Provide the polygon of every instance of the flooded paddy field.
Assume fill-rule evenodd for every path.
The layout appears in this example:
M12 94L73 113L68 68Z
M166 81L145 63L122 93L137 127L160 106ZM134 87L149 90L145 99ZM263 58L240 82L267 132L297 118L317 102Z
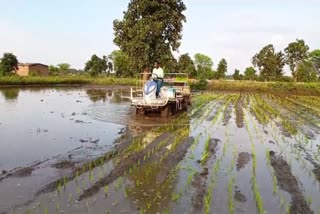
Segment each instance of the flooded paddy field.
M194 95L192 107L188 111L167 119L160 118L155 115L136 116L127 98L129 94L127 90L102 88L96 89L68 89L0 89L0 213L218 213L320 213L320 98L303 96L281 96L265 94L217 93L206 93Z

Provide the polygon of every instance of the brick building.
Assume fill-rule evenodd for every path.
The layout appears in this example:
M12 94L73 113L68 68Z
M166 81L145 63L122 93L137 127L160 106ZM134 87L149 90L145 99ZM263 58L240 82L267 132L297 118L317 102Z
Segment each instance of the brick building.
M38 63L20 63L18 64L18 68L15 72L16 74L20 76L24 76L33 75L33 74L39 76L48 76L49 74L49 67L46 65Z

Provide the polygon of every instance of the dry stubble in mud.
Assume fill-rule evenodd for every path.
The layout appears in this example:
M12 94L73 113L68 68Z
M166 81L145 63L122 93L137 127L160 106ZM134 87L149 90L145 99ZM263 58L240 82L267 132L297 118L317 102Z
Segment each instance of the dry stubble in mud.
M291 200L290 213L293 214L309 214L313 213L304 197L304 196L298 184L297 178L292 174L291 169L287 162L281 157L276 154L272 151L270 153L270 157L271 165L274 169L276 178L277 178L279 187L283 190L287 192L291 195Z

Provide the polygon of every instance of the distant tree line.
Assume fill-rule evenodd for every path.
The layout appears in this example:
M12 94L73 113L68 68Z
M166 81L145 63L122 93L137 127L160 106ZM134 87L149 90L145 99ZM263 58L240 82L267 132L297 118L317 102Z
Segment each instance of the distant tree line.
M270 44L262 48L252 59L252 63L255 67L249 67L244 70L244 75L240 74L240 71L236 69L234 72L233 77L236 80L248 80L271 81L283 81L306 82L313 82L319 80L320 72L320 49L309 52L309 46L302 40L297 39L296 41L291 43L283 51L276 52L274 46ZM288 65L291 71L292 77L284 76L284 65ZM255 70L256 67L260 74Z

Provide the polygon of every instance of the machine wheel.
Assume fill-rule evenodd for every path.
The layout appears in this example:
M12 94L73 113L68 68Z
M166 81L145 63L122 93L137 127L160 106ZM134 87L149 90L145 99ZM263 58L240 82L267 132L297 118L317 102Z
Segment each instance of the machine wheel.
M166 118L169 117L170 113L170 110L169 105L166 105L161 111L161 116L162 118Z
M185 99L182 101L182 109L185 111L189 110L188 109L188 102L189 102L187 98L183 98Z
M137 108L135 109L136 115L144 115L144 109L142 108Z

